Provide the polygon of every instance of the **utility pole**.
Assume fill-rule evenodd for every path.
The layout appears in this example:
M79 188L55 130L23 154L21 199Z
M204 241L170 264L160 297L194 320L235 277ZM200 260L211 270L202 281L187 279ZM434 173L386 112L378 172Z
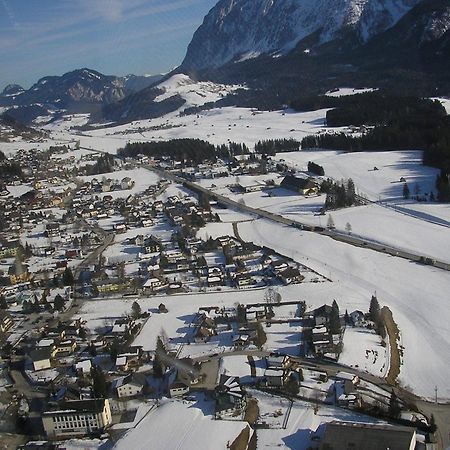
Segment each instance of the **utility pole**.
M438 388L439 387L435 386L435 402L437 405L438 401Z

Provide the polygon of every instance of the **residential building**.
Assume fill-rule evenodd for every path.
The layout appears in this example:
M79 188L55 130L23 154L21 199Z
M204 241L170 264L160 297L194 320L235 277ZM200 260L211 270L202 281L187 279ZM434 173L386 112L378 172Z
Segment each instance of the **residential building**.
M142 394L147 384L146 378L144 374L138 373L132 373L124 377L118 379L112 384L117 393L119 399L134 397Z
M346 450L351 449L378 450L382 449L397 450L414 450L416 446L416 432L414 428L386 425L379 425L363 423L343 422L334 421L327 424L323 440L319 448L321 450Z
M189 393L189 386L183 383L179 382L174 382L176 383L172 383L169 387L169 393L171 398L180 397Z
M0 310L0 332L5 333L14 325L14 321L11 316L11 315L6 312L2 310Z
M37 371L51 368L51 347L39 348L41 349L32 350L29 355L33 366L33 370Z
M101 432L112 423L111 411L108 399L92 399L88 400L77 400L65 402L54 411L47 411L42 414L42 420L45 431L49 439L77 436L87 436L92 434Z
M299 178L292 175L288 175L281 181L280 187L296 192L303 195L317 194L319 190L319 185L309 178Z

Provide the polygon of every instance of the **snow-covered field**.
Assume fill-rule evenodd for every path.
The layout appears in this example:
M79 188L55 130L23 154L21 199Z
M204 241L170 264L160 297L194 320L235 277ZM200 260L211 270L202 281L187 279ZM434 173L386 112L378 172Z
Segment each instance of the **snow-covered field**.
M376 91L378 89L368 88L340 88L330 91L329 91L324 95L328 96L333 97L339 97L344 96L353 95Z
M450 345L448 294L450 287L450 273L368 250L349 246L320 235L300 231L261 219L250 223L239 224L239 232L243 239L251 240L260 245L266 245L331 277L334 283L311 284L307 283L294 286L288 286L281 291L284 300L290 297L305 299L309 306L318 306L336 299L342 311L359 309L367 312L371 296L376 292L380 305L386 305L393 311L393 316L401 331L401 345L405 346L400 376L400 381L403 385L408 386L417 394L433 398L435 384L439 389L439 394L442 399L450 399L450 389L447 381L450 365L450 354L444 350Z
M347 327L344 334L343 343L343 350L339 358L341 364L357 367L374 375L380 377L386 376L389 370L389 345L381 346L381 338L372 330L364 328L359 328Z
M296 170L306 170L308 162L312 161L324 167L325 175L337 180L352 178L359 193L374 201L383 200L403 199L403 183L399 179L404 178L408 184L412 196L417 183L421 194L428 193L435 188L436 175L440 172L436 169L422 165L422 151L359 152L355 153L346 153L333 151L315 150L277 154L277 159L283 159Z
M292 138L300 141L304 137L324 129L324 125L327 109L301 113L290 110L280 111L257 111L247 108L224 107L201 112L197 115L180 116L176 113L172 113L160 118L137 121L124 125L114 127L81 132L70 129L71 120L49 124L46 129L51 130L53 138L62 142L79 140L82 148L97 150L114 153L128 142L136 142L152 140L163 140L179 138L197 138L206 140L214 144L223 144L229 141L242 142L252 148L256 142L262 139ZM80 124L77 116L74 120L74 126ZM20 145L16 144L13 148L19 149ZM344 128L335 128L336 132Z

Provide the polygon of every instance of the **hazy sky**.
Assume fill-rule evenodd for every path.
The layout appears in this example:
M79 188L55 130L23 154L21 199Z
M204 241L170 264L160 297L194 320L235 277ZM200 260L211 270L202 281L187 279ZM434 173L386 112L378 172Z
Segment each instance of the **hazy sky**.
M71 70L84 67L95 69L105 74L124 75L129 73L140 74L151 74L165 72L181 63L190 39L208 11L214 6L217 0L0 0L0 91L8 83L18 83L27 88L41 77L48 75L60 75Z

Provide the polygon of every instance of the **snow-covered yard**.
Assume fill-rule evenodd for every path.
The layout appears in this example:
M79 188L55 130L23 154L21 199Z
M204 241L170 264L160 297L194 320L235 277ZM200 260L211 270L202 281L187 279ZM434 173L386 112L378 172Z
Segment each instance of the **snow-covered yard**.
M380 377L386 376L389 370L389 344L382 346L380 337L372 330L361 328L347 327L344 334L343 343L343 350L339 358L339 363L359 368L359 369Z

